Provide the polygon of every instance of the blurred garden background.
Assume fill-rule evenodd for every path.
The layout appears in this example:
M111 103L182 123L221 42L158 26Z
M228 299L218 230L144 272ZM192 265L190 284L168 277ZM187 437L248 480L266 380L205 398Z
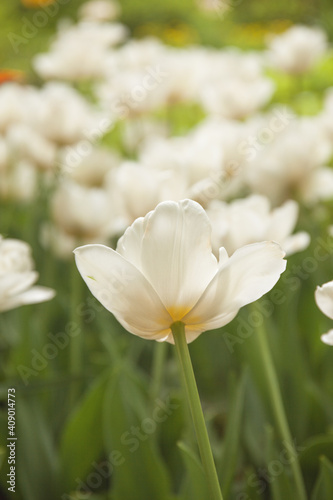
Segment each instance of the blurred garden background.
M208 493L172 344L144 340L127 332L90 293L76 268L72 252L79 244L102 243L114 248L127 227L164 201L191 198L202 205L211 221L213 253L225 246L230 256L240 246L275 239L287 253L287 269L273 290L255 304L244 307L229 325L203 334L189 345L224 500L331 500L333 496L333 355L332 336L320 337L332 328L333 294L325 296L325 305L315 295L315 288L333 280L333 14L331 1L189 0L141 1L11 0L0 4L0 236L0 499L23 500L209 500ZM275 370L293 443L287 442L281 431L267 374L267 363ZM10 450L7 445L14 420L8 418L8 388L15 388L15 491L10 491ZM302 497L293 477L293 463L301 466L306 495ZM258 335L265 336L271 353L263 351Z

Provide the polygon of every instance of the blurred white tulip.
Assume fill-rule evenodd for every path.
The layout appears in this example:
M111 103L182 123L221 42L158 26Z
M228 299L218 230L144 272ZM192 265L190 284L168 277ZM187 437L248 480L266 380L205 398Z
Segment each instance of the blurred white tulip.
M37 167L43 169L51 169L55 166L56 152L57 150L55 144L49 141L44 137L29 126L23 123L17 123L19 124L14 124L8 128L6 136L11 161L27 160Z
M326 52L328 48L326 33L319 28L314 28L302 25L295 25L290 28L280 35L272 36L268 39L269 52L268 55L271 65L286 73L293 74L303 74L311 70L314 66Z
M1 111L0 116L0 132L4 133L11 124L21 123L29 120L31 110L36 106L36 98L38 91L32 87L19 85L19 84L11 81L0 86L0 107Z
M39 97L35 109L31 110L31 116L30 123L36 130L50 141L62 146L75 143L84 138L89 137L92 132L96 128L102 123L102 118L90 104L85 100L83 96L68 85L64 83L56 82L49 82L39 92Z
M38 286L31 286L38 280L38 274L34 269L34 263L31 256L31 250L29 245L22 241L14 239L2 239L0 236L0 312L9 310L23 305L37 303L47 301L54 297L55 291L49 288Z
M167 200L178 200L183 197L186 190L186 185L182 176L170 170L162 170L150 168L137 162L127 161L121 164L118 168L110 172L107 177L106 182L107 189L110 197L113 200L118 218L118 224L119 230L123 230L137 218L146 215L150 210L154 209L159 202Z
M321 121L317 117L303 118L292 119L284 129L268 136L268 141L262 142L258 139L262 127L260 120L253 132L252 137L254 141L248 151L252 156L251 168L246 169L247 181L253 192L263 194L269 197L273 204L279 204L289 198L295 198L307 202L333 196L333 171L325 169L326 183L329 182L324 190L319 189L322 184L319 178L322 174L323 169L331 157L332 153L332 145L326 134Z
M83 20L94 21L107 21L116 19L119 15L121 10L120 4L114 0L91 0L82 4L79 10L79 15Z
M25 201L25 202L33 200L36 194L37 188L37 174L36 167L26 160L21 160L12 164L8 162L0 168L0 197L5 199Z
M269 101L274 91L274 85L273 81L264 76L262 68L263 66L263 61L259 54L249 53L241 53L239 50L233 49L217 51L208 54L204 71L206 78L201 84L200 101L202 103L204 110L211 114L229 118L239 119L245 117L259 109Z
M65 148L60 152L59 156L62 173L72 179L77 183L87 187L103 187L106 176L109 172L120 164L120 156L113 150L101 147L92 147L90 153L85 156L79 157L78 156L77 161L73 162L70 157L72 150Z
M109 48L121 42L126 38L127 30L123 25L116 23L108 24L104 24L92 22L82 22L76 25L63 28L58 32L57 37L51 46L50 51L46 53L38 54L33 60L33 66L37 73L43 78L48 80L53 79L59 79L71 81L78 81L86 79L98 78L102 77L105 73L106 62Z
M217 256L220 246L224 246L230 255L240 247L252 243L259 242L265 240L272 240L278 243L287 255L303 250L310 244L310 237L307 233L303 232L292 234L297 222L298 214L298 204L292 200L287 201L281 206L272 210L268 198L258 195L252 195L244 199L236 200L228 204L217 200L212 201L206 210L208 216L212 225L212 246L214 252Z
M54 194L51 203L52 216L57 226L63 228L65 232L72 234L80 238L93 238L100 237L107 234L112 217L112 206L109 195L105 190L98 188L88 188L69 181L63 181Z

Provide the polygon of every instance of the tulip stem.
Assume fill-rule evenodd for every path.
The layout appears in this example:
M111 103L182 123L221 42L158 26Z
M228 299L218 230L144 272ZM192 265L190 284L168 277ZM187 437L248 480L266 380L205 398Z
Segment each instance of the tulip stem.
M151 397L153 402L158 397L161 388L163 376L164 364L167 353L168 344L165 341L160 343L156 343L154 347L153 359L152 372Z
M172 324L171 328L173 335L180 367L183 375L187 397L192 416L198 444L202 462L207 481L211 494L211 500L223 500L218 478L206 427L198 391L192 365L188 347L185 335L185 325L179 321Z
M271 404L276 422L280 435L284 442L290 463L298 496L298 500L307 500L307 496L301 470L298 459L297 452L294 445L285 411L281 393L277 376L267 339L265 330L262 326L257 329L257 342L259 355L265 375L264 378L267 382L268 390L271 400Z

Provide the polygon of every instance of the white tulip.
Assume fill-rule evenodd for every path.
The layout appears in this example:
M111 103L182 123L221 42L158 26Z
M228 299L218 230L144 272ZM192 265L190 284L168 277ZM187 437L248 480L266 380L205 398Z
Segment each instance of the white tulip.
M63 148L60 154L60 163L62 168L62 172L77 183L83 186L90 187L103 187L107 174L119 165L120 159L116 152L106 148L100 147L93 147L87 156L78 157L71 159L72 147Z
M82 19L92 21L103 21L112 20L118 17L121 9L119 4L113 0L92 0L87 2L86 2L80 7L79 11L79 15Z
M312 68L327 50L327 39L326 34L320 29L296 24L280 35L274 36L268 41L269 49L269 55L272 65L284 72L292 74L302 74L312 69Z
M52 299L56 293L52 289L40 286L31 286L38 280L38 273L33 270L33 262L29 245L22 241L13 239L0 239L0 312L9 310L26 304L30 304L42 302Z
M262 70L262 62L260 58L257 54L248 53L244 54L235 49L214 52L212 50L208 55L205 69L203 72L206 76L206 80L201 84L200 101L204 108L208 113L228 118L233 118L237 119L242 118L256 111L270 100L274 90L274 85L272 81L264 76Z
M31 112L30 123L42 134L49 140L54 142L59 145L67 145L75 143L84 138L89 139L95 129L101 136L100 126L103 121L87 101L76 91L68 85L60 82L50 82L43 87L39 94L39 98L35 107Z
M254 192L267 195L274 204L278 204L287 199L294 197L300 198L307 202L329 196L328 187L333 185L333 177L322 193L317 191L323 183L321 181L322 175L321 171L332 155L332 145L328 139L321 122L317 117L303 117L294 119L281 130L274 132L273 129L263 128L262 121L258 120L258 124L253 130L250 139L254 140L248 151L252 153L252 166L246 170L247 181ZM327 182L331 172L325 172ZM263 133L267 129L269 134ZM267 135L269 140L265 140ZM262 142L262 137L266 142Z
M113 216L113 205L106 190L99 188L91 188L85 187L70 181L63 181L56 191L51 201L51 207L52 217L56 226L64 232L73 237L78 241L91 242L101 239L106 240L112 226Z
M106 182L106 186L112 200L116 209L119 220L119 228L125 228L129 225L136 219L147 214L150 210L154 209L159 202L167 200L178 200L184 197L186 189L184 180L180 174L171 170L160 170L146 167L146 166L134 161L126 161L107 175Z
M37 167L43 169L51 169L55 166L56 150L55 144L49 141L44 137L29 126L20 122L19 124L14 124L8 128L6 136L10 157L13 162L21 159L29 161Z
M89 245L77 248L74 252L78 269L93 295L109 310L128 331L143 338L174 343L170 327L174 322L182 321L185 325L187 343L193 341L204 331L224 326L234 318L241 307L258 299L272 288L285 268L284 254L278 244L271 242L264 242L242 247L229 258L225 249L220 248L219 263L211 251L211 228L207 215L201 206L192 200L186 200L179 202L163 202L143 218L137 219L118 242L117 252L103 245Z
M37 172L35 166L26 160L21 160L12 165L8 163L0 168L0 197L6 199L10 199L24 201L29 201L33 199L37 190Z
M318 286L315 292L315 298L317 305L322 312L331 319L333 319L333 281L331 281L326 283L320 287ZM333 330L329 330L327 333L322 335L321 340L325 343L329 345L333 345Z
M218 254L218 249L223 245L230 255L238 248L244 245L265 240L272 240L278 242L287 255L303 250L309 245L310 239L308 233L302 232L291 235L297 222L298 212L298 206L297 202L293 200L289 200L279 207L271 210L269 199L264 196L257 195L253 195L243 199L235 200L229 204L221 201L215 200L211 202L206 211L212 225L212 245L215 254Z
M103 24L96 22L81 22L79 24L62 29L58 32L57 37L49 52L40 54L34 58L33 64L36 71L43 79L60 79L72 81L79 81L84 79L99 78L104 75L108 51L110 47L123 41L127 33L127 29L122 25L117 23Z
M37 91L32 87L26 86L22 86L17 83L9 82L0 86L0 107L1 111L0 116L0 131L5 132L9 126L15 123L21 123L29 119L30 111L35 107Z

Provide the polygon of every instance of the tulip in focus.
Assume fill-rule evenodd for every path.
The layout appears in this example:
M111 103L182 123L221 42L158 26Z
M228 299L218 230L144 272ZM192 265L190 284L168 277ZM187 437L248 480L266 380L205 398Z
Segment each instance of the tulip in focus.
M14 239L0 239L0 312L9 310L23 305L37 303L47 301L53 298L56 293L52 289L40 286L31 286L38 280L38 273L33 270L34 264L31 255L31 250L28 244L22 241Z
M225 249L221 247L218 261L212 253L210 222L203 208L191 199L178 202L164 201L143 218L137 219L127 230L119 241L116 251L102 245L85 245L74 250L78 270L92 293L117 319L128 331L142 338L174 343L171 327L175 322L182 322L185 326L186 342L190 343L204 331L224 326L234 318L241 307L258 299L273 287L286 267L286 263L283 259L284 253L278 244L268 241L245 246L237 250L230 258Z

